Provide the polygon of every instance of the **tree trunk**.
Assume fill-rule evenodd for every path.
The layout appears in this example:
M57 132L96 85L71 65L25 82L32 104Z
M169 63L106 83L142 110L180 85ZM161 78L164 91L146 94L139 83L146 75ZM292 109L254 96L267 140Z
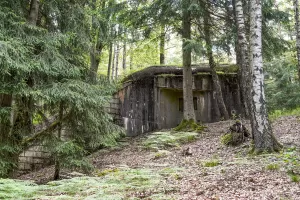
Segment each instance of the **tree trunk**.
M115 58L116 46L117 45L113 44L113 48L112 63L112 70L111 79L113 80L114 79L115 67Z
M111 79L112 62L113 50L113 43L111 40L109 43L109 55L108 68L107 75L108 79ZM111 26L110 35L113 36L114 34L114 26Z
M182 53L183 65L183 92L184 106L183 119L186 120L194 120L195 122L195 115L193 103L193 81L191 63L191 50L190 48L186 48L188 43L191 38L191 13L188 9L190 5L190 0L187 0L182 2L183 8L182 29L182 34L183 44L182 48L183 54Z
M160 41L160 65L164 65L165 63L165 25L163 25L165 24L161 25Z
M95 83L97 79L97 74L100 61L100 55L102 50L98 50L98 52L96 48L95 48L91 50L90 55L90 78L91 82Z
M113 46L112 41L109 46L109 56L108 67L107 76L109 80L111 76L111 72L112 60L112 56L113 52L112 54Z
M64 104L61 100L59 108L59 117L58 132L57 136L59 140L61 140L62 130L63 113L64 108ZM56 157L55 160L55 167L54 178L52 179L57 180L60 178L60 165L59 158Z
M130 67L129 65L130 69L131 70L132 70L133 64L133 55L132 54L134 53L131 53L130 56L129 60L130 58L129 63Z
M251 0L250 23L250 65L252 69L253 74L252 76L253 80L252 85L252 98L253 106L252 110L253 114L253 119L251 119L252 127L253 128L252 133L254 137L254 147L256 152L260 152L267 151L271 152L280 150L281 146L274 136L272 132L271 126L269 121L268 116L265 99L264 88L263 60L262 59L262 19L261 0Z
M21 109L18 113L17 119L20 123L20 127L22 127L22 134L27 135L31 135L33 132L33 120L34 100L31 94L28 96L24 96L18 101L20 105L20 109ZM29 14L27 21L30 25L36 26L37 24L39 12L39 0L31 0ZM27 79L26 84L31 88L35 87L34 86L34 78L32 74L29 74L29 76Z
M28 21L30 24L35 26L37 24L39 9L39 0L31 0L30 7L29 15L28 17Z
M206 43L207 52L207 56L209 60L209 64L211 69L212 77L214 92L215 92L218 105L220 112L222 116L225 120L228 120L230 118L226 107L224 101L222 93L222 91L218 75L217 74L215 69L216 65L216 64L213 57L212 44L211 40L210 21L210 13L206 11L204 15L204 35ZM209 2L208 4L207 9L209 9Z
M90 70L89 77L92 83L95 83L97 79L97 74L100 61L100 57L104 46L100 39L100 30L96 30L101 28L97 26L96 19L97 18L96 14L93 14L92 17L92 28L96 33L93 37L93 42L90 53ZM96 4L96 0L93 0L92 4L92 8L96 13L97 9ZM105 7L105 1L103 1L101 5L101 8L104 9Z
M115 78L117 81L118 77L118 71L119 67L118 69L119 65L119 52L120 48L119 50L120 46L118 40L117 42L115 56L115 62L116 60L115 67Z
M237 32L238 37L237 39L239 52L239 56L240 62L239 60L241 78L240 83L241 81L241 86L243 99L243 103L246 117L250 117L251 99L250 93L251 89L251 71L249 66L248 45L246 35L246 31L244 17L243 7L242 0L236 0L235 3L236 18Z
M125 28L124 33L124 37L125 35L123 46L123 54L122 58L123 56L122 62L122 66L123 70L126 70L126 64L127 50L127 33Z
M2 111L1 114L0 119L1 117L0 126L0 146L3 147L8 146L11 148L13 145L14 147L13 142L14 138L10 135L11 123L10 117L11 119L10 113L6 113ZM9 177L11 176L13 172L13 168L12 163L17 165L17 159L12 159L17 155L12 155L12 153L8 151L4 148L0 149L1 158L0 156L1 163L3 163L7 162L9 164L7 165L2 166L2 171L6 170L8 172L5 174L1 174L0 172L0 178L4 178ZM8 109L12 108L12 95L8 94L0 94L0 109Z
M296 41L297 57L297 63L298 75L298 79L300 83L300 35L299 18L299 4L298 0L294 0L295 23L296 37Z

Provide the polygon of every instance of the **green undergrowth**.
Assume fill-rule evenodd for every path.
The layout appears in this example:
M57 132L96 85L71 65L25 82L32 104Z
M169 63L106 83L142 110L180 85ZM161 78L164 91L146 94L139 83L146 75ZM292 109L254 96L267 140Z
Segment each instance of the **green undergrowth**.
M168 131L170 132L157 132L153 133L146 138L142 143L142 147L146 149L158 151L160 149L165 149L171 147L180 147L181 144L183 144L195 141L199 135L198 133L194 132L174 132Z
M215 159L211 160L205 161L201 163L202 162L198 163L205 167L213 167L223 164L218 160Z
M280 167L277 163L270 163L272 164L268 164L266 167L267 170L273 171L277 171L281 168Z
M300 116L300 107L295 109L289 110L276 110L272 112L269 116L270 116L270 120L273 121L274 121L279 118L281 117L288 116Z
M8 179L0 179L0 199L79 199L101 199L110 200L133 199L141 199L145 198L150 199L176 199L176 192L179 190L174 186L169 184L166 188L166 178L172 178L176 180L180 178L180 170L176 169L168 168L162 170L138 169L122 168L124 169L109 169L102 171L95 171L95 177L79 177L57 181L50 182L45 185L38 185L28 181L23 181Z
M202 125L197 124L194 120L190 119L191 120L186 120L184 119L178 126L173 129L175 131L192 132L197 132L199 133L203 131L206 127Z
M230 145L233 139L233 137L231 133L226 133L228 134L223 134L225 135L221 136L221 143L224 145Z

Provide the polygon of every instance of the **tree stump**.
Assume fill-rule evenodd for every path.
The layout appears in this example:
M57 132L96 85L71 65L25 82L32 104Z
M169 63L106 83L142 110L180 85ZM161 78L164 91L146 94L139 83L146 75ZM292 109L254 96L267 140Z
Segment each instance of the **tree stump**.
M230 125L229 132L222 136L221 141L224 144L228 146L236 146L243 143L250 135L250 134L246 127L238 120L231 126Z

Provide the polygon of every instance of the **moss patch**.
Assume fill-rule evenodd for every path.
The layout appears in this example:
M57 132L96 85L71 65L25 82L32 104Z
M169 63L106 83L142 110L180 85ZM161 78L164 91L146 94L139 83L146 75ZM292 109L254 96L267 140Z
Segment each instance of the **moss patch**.
M155 132L148 136L147 137L142 143L143 148L147 148L146 149L158 151L160 149L165 149L171 147L180 147L181 144L192 142L196 140L199 134L195 132Z
M211 160L209 161L205 161L203 164L204 167L214 167L222 164L221 163L221 162L217 160Z
M221 143L225 145L230 145L233 139L233 137L231 133L226 133L228 134L223 134L225 135L221 136Z
M172 130L176 131L193 132L197 132L199 133L203 131L206 127L202 125L197 124L193 119L187 120L183 119L181 123L176 127Z
M165 177L174 178L174 174L179 172L172 170L172 172L164 171L164 177L159 171L147 169L133 169L125 168L123 169L115 170L108 172L105 176L97 177L80 177L58 181L49 182L47 185L37 185L28 181L20 181L8 179L0 179L0 199L77 199L110 199L114 200L129 199L141 199L145 198L152 199L177 199L175 194L177 190L175 186L171 185L169 187L173 194L166 193L163 185L167 183Z
M268 170L273 171L277 171L281 168L280 167L278 164L274 163L267 165L266 168Z
M225 66L217 66L215 69L216 71L226 73L224 74L237 73L239 69L240 68L236 65L231 65L227 66L223 67Z

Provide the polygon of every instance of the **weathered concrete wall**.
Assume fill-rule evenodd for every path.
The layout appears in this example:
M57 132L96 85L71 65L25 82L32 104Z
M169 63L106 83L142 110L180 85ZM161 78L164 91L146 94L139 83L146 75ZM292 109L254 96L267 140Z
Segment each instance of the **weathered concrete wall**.
M120 99L121 95L120 92L115 94L114 94L112 98L106 106L105 104L105 111L110 114L113 118L114 122L115 123L121 126L123 126L123 122L122 117L120 111Z
M128 136L135 136L142 133L151 131L156 128L156 124L154 120L154 106L153 108L154 100L154 93L153 86L154 88L154 83L153 79L145 78L145 79L132 82L126 84L123 89L119 92L120 102L120 113L123 119L123 123L126 130Z
M18 170L19 168L20 173L25 173L25 172L37 170L46 166L50 163L50 153L45 150L42 145L38 145L31 147L25 151L20 154L19 157Z
M37 143L24 151L19 155L18 170L20 174L25 173L32 171L38 170L52 163L53 163L53 159L51 157L51 153L41 144ZM67 141L69 138L68 133L70 133L71 132L67 129L63 128L61 138L63 141Z

